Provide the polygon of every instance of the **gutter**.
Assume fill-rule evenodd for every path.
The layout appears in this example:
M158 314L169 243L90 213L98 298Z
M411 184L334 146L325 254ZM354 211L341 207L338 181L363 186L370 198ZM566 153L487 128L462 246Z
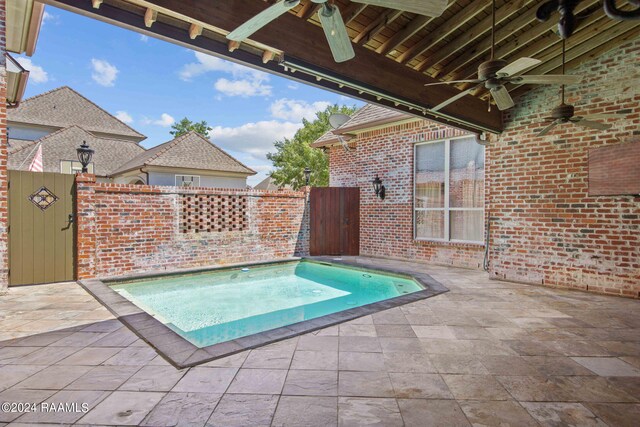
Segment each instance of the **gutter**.
M5 53L7 78L7 91L6 98L7 108L14 108L18 107L24 96L29 75L29 71L22 67L20 63L12 57L9 53Z

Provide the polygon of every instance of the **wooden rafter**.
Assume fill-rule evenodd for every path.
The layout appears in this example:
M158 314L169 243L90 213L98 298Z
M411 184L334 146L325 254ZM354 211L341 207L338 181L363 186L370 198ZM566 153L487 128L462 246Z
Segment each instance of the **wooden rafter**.
M348 25L360 15L366 8L368 4L352 3L342 12L343 19L346 25Z
M359 44L363 44L367 43L370 39L376 36L381 31L390 23L399 17L403 12L401 11L389 9L386 13L380 15L368 25L358 34L352 39L353 43Z

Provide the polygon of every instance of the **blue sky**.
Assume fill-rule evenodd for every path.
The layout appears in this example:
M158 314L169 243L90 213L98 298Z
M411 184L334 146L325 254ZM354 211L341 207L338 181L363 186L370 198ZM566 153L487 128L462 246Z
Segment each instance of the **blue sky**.
M359 101L192 51L176 45L46 5L45 16L36 51L32 57L18 59L31 73L26 94L27 98L66 84L148 137L142 144L146 148L168 141L172 137L169 133L171 123L185 117L195 121L206 120L213 129L213 142L260 173L249 179L249 184L255 184L265 177L271 166L265 155L273 149L273 142L284 137L291 137L300 126L303 117L313 119L314 113L330 104L363 105Z

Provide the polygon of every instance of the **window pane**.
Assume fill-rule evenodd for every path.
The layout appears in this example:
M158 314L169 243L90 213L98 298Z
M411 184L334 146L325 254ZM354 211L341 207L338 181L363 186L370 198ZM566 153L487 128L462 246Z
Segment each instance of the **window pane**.
M452 240L475 241L482 242L484 237L483 216L483 211L451 211L450 220L451 238Z
M476 143L475 137L471 137L452 141L450 147L451 152L450 157L450 179L449 183L450 201L450 207L482 208L484 201L484 147Z
M443 208L445 199L445 143L443 141L438 143L424 144L416 146L416 150L415 203L415 208Z
M416 231L416 238L431 238L444 239L444 210L436 210L434 211L416 211L415 221Z

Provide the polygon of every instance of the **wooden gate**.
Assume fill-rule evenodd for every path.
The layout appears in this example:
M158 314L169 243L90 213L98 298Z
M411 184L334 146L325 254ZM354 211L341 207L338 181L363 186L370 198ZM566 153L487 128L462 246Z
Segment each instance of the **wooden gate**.
M74 186L74 175L66 174L17 171L9 171L9 285L20 285L45 283L74 280L74 257L75 225L73 220L75 187Z
M359 255L359 187L325 187L323 188L312 188L310 195L310 252L311 256L324 255Z

